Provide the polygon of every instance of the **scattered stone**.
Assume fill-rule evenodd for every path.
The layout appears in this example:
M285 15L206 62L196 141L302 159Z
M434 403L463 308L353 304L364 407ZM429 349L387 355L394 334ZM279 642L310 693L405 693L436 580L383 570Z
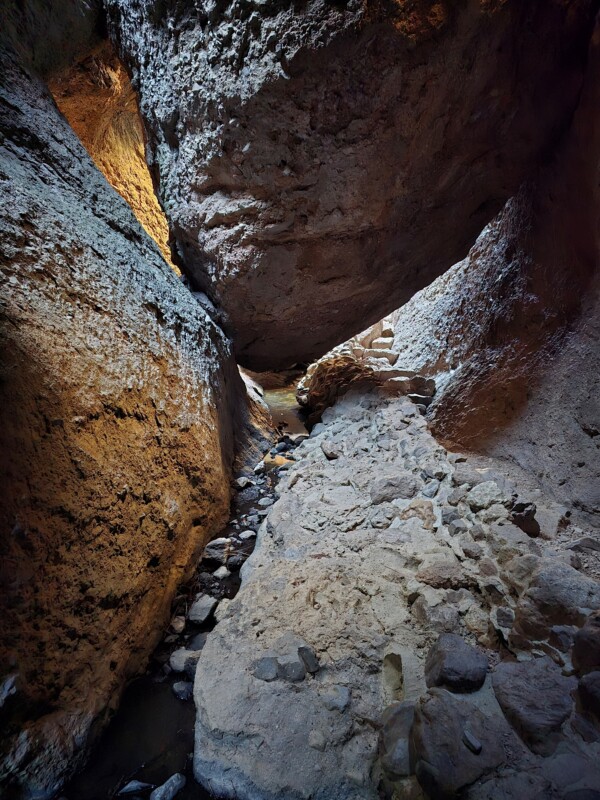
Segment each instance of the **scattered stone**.
M576 631L573 637L572 663L576 671L581 675L600 669L600 614L592 614L582 629Z
M370 494L372 504L378 504L397 499L409 499L415 496L418 489L418 484L415 478L405 475L391 477L381 478L373 483Z
M277 658L278 668L278 675L281 679L289 681L294 683L303 681L306 674L305 664L298 654L294 655L283 656Z
M256 538L256 532L252 530L248 529L243 531L239 534L239 537L242 541L246 541L251 539Z
M319 671L320 667L318 659L313 649L308 646L302 646L298 648L298 653L304 665L307 672L311 674L315 674Z
M220 537L209 543L205 548L203 552L203 559L216 561L224 565L226 562L231 549L232 544L230 538Z
M451 507L443 507L442 512L442 524L448 526L452 522L460 518L460 515L456 509Z
M171 655L169 659L169 665L172 671L179 673L186 671L189 663L193 664L194 668L197 663L200 656L200 651L193 651L186 648L177 648Z
M411 750L414 755L415 771L419 782L429 797L446 800L457 797L463 788L472 784L487 772L501 765L505 758L502 742L503 729L502 720L484 715L479 709L460 701L444 689L432 688L416 704L414 721L411 732Z
M184 616L175 616L171 621L170 628L177 634L181 634L185 628L186 620Z
M145 792L149 790L154 788L154 784L147 783L136 780L131 780L118 792L118 796L134 794L140 792Z
M458 562L445 560L446 561L437 561L419 569L416 574L416 579L434 588L449 589L456 589L473 585L473 580L466 575Z
M468 558L475 560L481 559L484 553L483 549L478 543L467 540L461 540L460 544L464 554Z
M211 616L218 604L218 601L214 598L206 594L202 594L197 596L188 613L188 620L197 624L203 624Z
M488 508L496 503L502 504L508 502L503 492L495 481L485 481L473 487L469 492L467 496L467 501L471 509L476 512Z
M331 441L325 440L320 445L322 451L328 460L335 460L339 458L342 454L342 450L338 445Z
M600 540L587 536L588 537L583 537L568 545L567 548L576 552L600 551Z
M244 554L239 553L232 556L228 559L227 565L230 570L236 570L240 569L247 558ZM231 574L228 569L228 574Z
M440 484L440 480L432 480L422 489L421 493L424 497L429 498L434 498L437 494L439 490Z
M309 732L308 743L311 748L312 748L322 752L325 750L327 744L327 740L322 732L317 730L313 730Z
M185 786L186 782L185 776L179 773L176 773L167 780L164 784L153 791L150 796L150 800L173 800L180 790Z
M271 497L264 497L260 499L259 498L257 505L261 506L263 508L269 507L270 506L275 502L273 498Z
M254 485L254 481L249 478L245 476L242 476L235 481L235 485L240 491L250 486Z
M222 580L230 576L231 574L230 570L225 566L220 566L213 574L213 576L220 580Z
M573 699L570 695L576 684L575 679L564 677L559 669L548 656L525 662L502 662L495 669L492 680L495 695L506 717L529 747L538 754L549 755L555 750L558 739L555 735L569 716L573 708Z
M192 697L193 691L193 683L184 681L178 681L172 684L172 688L173 692L177 698L183 701L187 701Z
M322 701L329 710L344 711L348 706L350 702L350 690L348 687L339 685L333 685L323 692L321 694Z
M458 487L451 491L446 498L449 505L456 506L466 497L467 491L466 487Z
M382 717L382 725L379 738L379 752L382 767L389 779L393 780L410 775L413 771L411 764L409 742L410 733L414 718L415 703L410 700L393 704L384 710Z
M425 666L425 678L427 687L443 686L455 692L470 692L478 690L484 683L488 667L488 660L486 656L465 642L460 636L450 633L442 633L429 651Z
M514 524L530 536L535 537L539 536L540 532L540 526L535 517L537 509L535 504L530 502L515 502L512 507L511 514L511 518Z
M208 636L207 632L201 632L191 637L187 644L187 649L193 651L198 651L202 650L206 643Z
M583 711L587 712L591 712L600 718L600 671L596 670L588 673L581 678L579 682L579 694L581 698Z
M450 535L453 536L465 533L469 530L468 524L462 519L455 519L449 523L448 527Z
M267 656L256 661L253 667L253 674L257 679L268 682L275 680L278 676L278 662L275 657Z

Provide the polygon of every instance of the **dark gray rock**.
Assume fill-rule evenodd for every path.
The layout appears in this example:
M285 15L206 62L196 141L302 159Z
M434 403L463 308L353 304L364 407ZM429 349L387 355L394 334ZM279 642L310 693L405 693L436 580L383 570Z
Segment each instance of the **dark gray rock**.
M584 626L575 632L573 639L572 662L574 667L578 673L582 675L600 668L600 614L592 614Z
M303 660L296 654L286 656L277 657L278 669L278 675L281 679L289 681L294 683L303 681L306 674L306 669Z
M514 524L528 535L534 537L540 536L540 526L535 517L537 509L535 504L531 502L522 502L520 501L513 504L511 512L511 518Z
M454 520L449 523L448 527L450 535L453 536L465 533L469 530L469 526L464 520L459 518Z
M573 711L573 700L571 693L576 685L575 679L564 677L559 669L549 657L545 657L519 663L503 662L497 666L493 674L493 686L496 697L506 717L526 744L536 753L547 755L553 752L558 741L557 735L565 721Z
M298 653L304 665L307 672L311 674L314 674L318 672L320 667L318 659L313 649L307 646L302 646L298 648Z
M413 761L419 782L429 797L441 800L449 800L458 796L462 789L472 784L486 773L503 763L505 755L502 745L502 737L505 732L503 721L495 717L486 716L477 708L455 697L444 689L432 688L417 702L410 740Z
M209 543L204 549L202 557L207 560L216 561L221 564L225 565L232 547L231 539L223 537L220 537Z
M202 594L197 596L188 613L188 620L197 624L203 624L211 616L219 602L216 599L206 594Z
M451 633L442 633L429 651L425 666L425 679L428 687L443 686L455 692L469 692L478 690L484 683L488 667L488 660L486 656L468 644L458 635Z
M579 682L579 693L581 700L581 705L584 712L591 712L600 718L600 670L596 670L588 673L581 678Z
M410 775L414 771L411 765L409 741L410 733L413 724L415 703L410 700L393 704L384 710L382 717L382 725L379 738L379 753L381 765L387 776L391 781Z
M278 676L278 663L275 657L266 656L258 660L254 665L253 670L253 674L257 679L268 682L275 680Z
M192 698L193 692L193 682L182 681L178 681L172 684L172 688L173 692L177 698L183 701L186 701Z

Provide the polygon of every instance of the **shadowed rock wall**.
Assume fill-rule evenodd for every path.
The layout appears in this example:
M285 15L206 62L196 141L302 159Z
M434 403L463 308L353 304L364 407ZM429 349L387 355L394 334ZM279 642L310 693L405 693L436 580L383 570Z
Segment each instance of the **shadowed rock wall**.
M130 0L106 0L111 30L134 77L159 192L186 274L226 312L238 360L253 370L265 370L316 357L408 300L416 292L465 255L475 238L552 146L569 122L579 92L594 3L586 1L430 2L403 3L392 0L277 2L134 2Z
M46 798L76 766L91 737L117 703L125 681L144 665L168 618L171 598L207 539L217 531L228 514L235 428L247 421L244 390L227 340L169 268L128 207L98 171L32 68L11 48L9 30L17 30L20 42L38 41L36 52L53 41L43 17L28 16L13 10L0 38L0 351L0 685L0 793L4 797ZM27 25L39 24L37 41Z

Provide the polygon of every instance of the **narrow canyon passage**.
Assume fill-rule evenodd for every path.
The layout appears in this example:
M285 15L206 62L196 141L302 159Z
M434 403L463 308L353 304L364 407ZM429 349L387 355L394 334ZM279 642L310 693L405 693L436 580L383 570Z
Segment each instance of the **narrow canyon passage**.
M6 0L0 14L0 798L27 800L600 800L600 3L596 0L470 0L458 3L428 0L198 0Z

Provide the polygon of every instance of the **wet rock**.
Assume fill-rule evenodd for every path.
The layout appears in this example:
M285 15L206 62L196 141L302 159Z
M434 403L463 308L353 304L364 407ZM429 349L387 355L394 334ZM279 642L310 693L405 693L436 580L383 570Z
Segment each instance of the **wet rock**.
M164 784L153 791L150 796L150 800L173 800L180 790L185 786L186 782L185 776L179 773L176 773L167 780Z
M595 670L600 669L600 614L592 614L584 626L575 632L573 639L572 662L574 667L578 673L582 675Z
M411 764L409 748L409 739L414 717L415 702L405 701L393 704L384 710L382 717L382 725L379 740L379 753L382 767L389 779L393 781L401 777L407 776L414 772Z
M571 694L576 684L575 679L564 677L559 669L548 656L521 663L503 662L496 667L492 680L495 695L506 717L525 742L534 752L547 755L554 751L558 740L556 735L573 710L573 699Z
M600 670L596 670L586 674L580 679L578 688L581 701L581 705L584 712L591 712L600 718Z
M484 683L488 667L488 660L485 655L466 643L460 636L450 633L443 633L429 651L425 666L425 679L428 687L442 686L456 692L470 692L478 690Z
M206 594L201 594L196 597L188 613L188 620L197 624L203 624L211 616L218 604L218 600Z
M414 721L411 733L411 745L417 778L429 797L447 800L457 797L463 788L473 783L485 774L503 763L505 756L501 739L504 732L502 721L485 715L475 707L461 701L443 689L433 688L416 703Z
M184 702L192 698L193 692L193 682L179 681L172 684L172 690L176 697Z
M372 504L378 504L397 499L409 499L415 496L418 489L418 484L415 477L404 475L380 478L373 483L370 494Z

